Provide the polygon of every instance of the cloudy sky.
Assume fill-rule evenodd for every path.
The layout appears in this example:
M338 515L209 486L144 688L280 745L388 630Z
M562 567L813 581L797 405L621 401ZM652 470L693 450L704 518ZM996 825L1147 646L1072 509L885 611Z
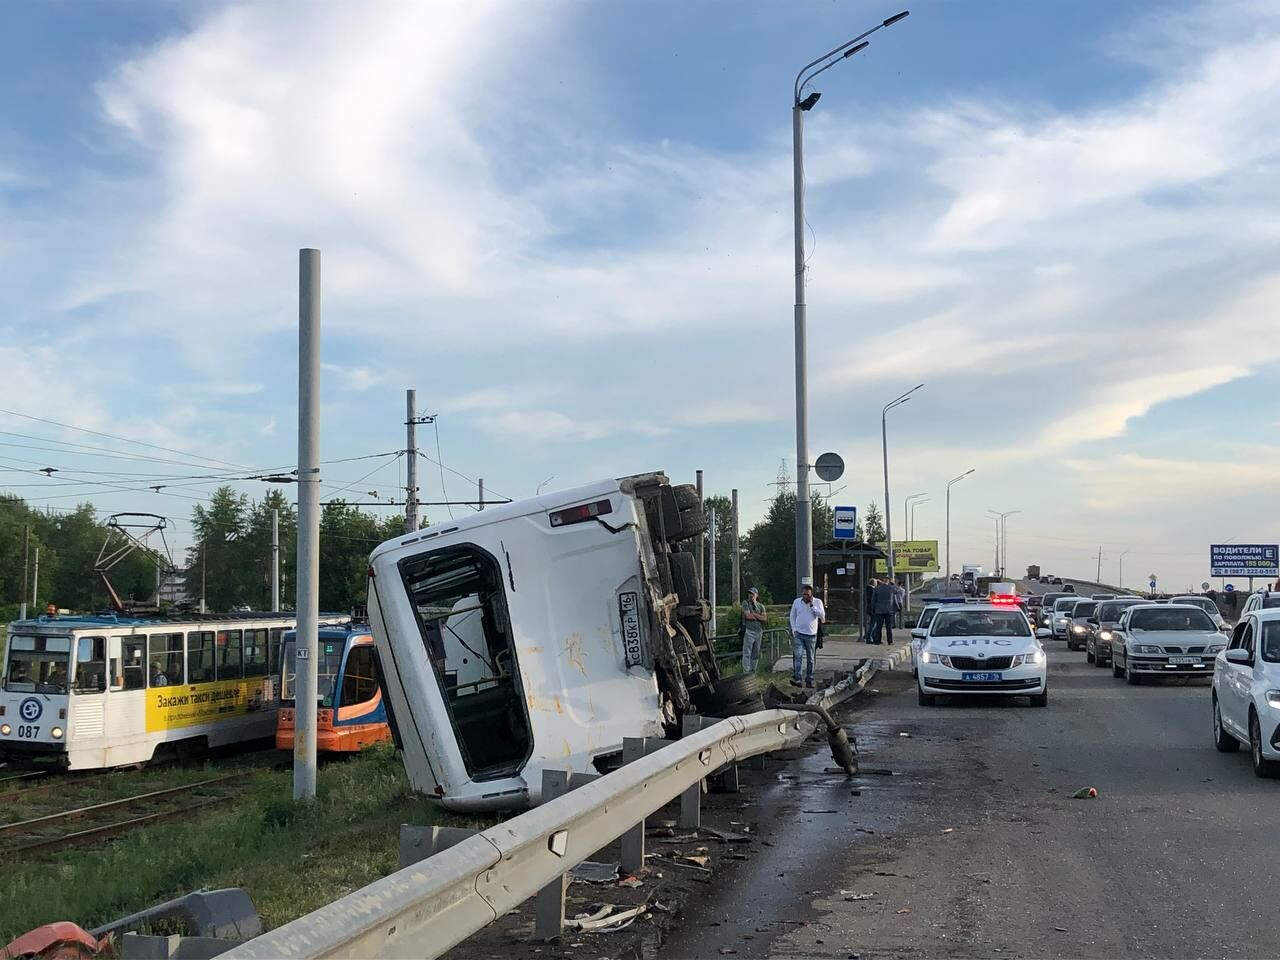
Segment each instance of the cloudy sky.
M790 89L798 66L900 9L859 0L772 2L147 3L11 4L0 40L0 353L7 388L0 404L0 481L37 504L162 512L179 524L218 481L295 462L297 248L315 246L324 253L323 458L335 461L401 449L405 387L437 421L447 494L469 497L474 476L507 497L659 467L684 480L703 467L711 492L740 488L745 523L759 517L782 465L794 477ZM991 508L1009 511L1009 564L1091 575L1100 544L1109 581L1122 551L1128 584L1155 572L1170 589L1206 580L1208 543L1280 541L1280 520L1264 498L1279 469L1275 314L1280 302L1280 14L1273 3L1224 0L1205 4L922 0L865 51L819 78L822 101L806 118L812 452L839 451L850 468L837 502L882 502L879 407L919 381L927 386L889 416L895 529L904 493L932 495L915 513L917 538L942 537L944 483L973 466L975 474L953 488L952 564L993 562ZM392 497L404 466L393 456L327 465L328 494ZM422 499L440 498L441 473L425 463ZM144 448L56 423L156 445Z

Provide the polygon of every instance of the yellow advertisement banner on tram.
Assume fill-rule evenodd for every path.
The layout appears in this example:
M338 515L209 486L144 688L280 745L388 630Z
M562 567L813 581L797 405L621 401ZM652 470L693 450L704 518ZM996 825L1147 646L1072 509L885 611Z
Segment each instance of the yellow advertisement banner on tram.
M263 679L257 678L250 680L229 680L191 685L151 688L147 690L146 713L146 731L150 733L201 725L258 711L263 707Z

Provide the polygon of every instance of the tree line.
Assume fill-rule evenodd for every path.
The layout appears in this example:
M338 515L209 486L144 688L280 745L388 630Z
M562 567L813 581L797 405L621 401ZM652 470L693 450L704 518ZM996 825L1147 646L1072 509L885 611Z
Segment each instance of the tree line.
M209 611L228 611L240 606L263 611L271 605L272 513L278 514L281 606L291 610L296 598L297 515L295 506L276 490L256 501L226 486L217 489L207 504L193 507L191 518L193 544L185 552L184 588L193 605L203 596ZM113 547L123 542L89 504L56 514L34 508L17 496L0 496L0 617L15 619L25 598L30 616L44 612L48 604L79 613L109 609L111 599L100 577L94 574L95 563L110 534ZM323 611L346 612L364 604L368 556L377 545L403 533L403 517L379 518L339 501L323 506L320 527L320 604ZM136 550L109 571L111 583L122 599L144 602L156 597L157 569L166 570L171 560L160 550ZM38 578L34 566L39 551Z

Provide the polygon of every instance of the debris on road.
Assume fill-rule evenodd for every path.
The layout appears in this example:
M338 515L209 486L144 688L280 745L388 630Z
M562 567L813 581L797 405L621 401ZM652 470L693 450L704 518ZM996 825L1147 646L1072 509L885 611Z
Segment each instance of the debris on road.
M1093 787L1082 787L1072 795L1072 798L1077 799L1086 799L1095 798L1099 795L1097 789Z
M618 880L620 867L618 863L608 863L589 861L584 861L569 871L572 881L581 881L591 883L610 883Z
M862 893L850 891L843 891L845 902L853 902L873 899L878 895L875 891Z

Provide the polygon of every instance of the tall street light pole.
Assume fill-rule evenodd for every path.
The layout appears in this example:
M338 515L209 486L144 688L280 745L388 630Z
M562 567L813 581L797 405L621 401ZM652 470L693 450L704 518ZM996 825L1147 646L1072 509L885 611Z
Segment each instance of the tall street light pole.
M910 504L910 516L908 526L908 539L914 539L914 511L920 504L931 501L931 497L918 494L914 496L919 499L914 499Z
M988 510L987 515L997 520L998 524L997 537L997 569L996 574L1002 578L1007 577L1007 517L1023 512L1019 510L1002 512L994 510Z
M884 482L884 512L888 555L887 566L890 583L895 582L895 555L891 527L891 512L887 450L887 412L892 409L909 401L913 393L925 385L919 384L910 390L886 404L882 409L882 451Z
M821 95L815 90L802 99L801 95L806 85L823 72L867 47L866 37L905 18L909 11L903 11L805 65L797 75L793 90L793 160L794 264L795 303L794 310L796 412L796 571L797 589L806 580L812 583L813 552L811 510L808 479L809 463L807 429L807 324L805 290L804 199L803 190L803 115L817 103Z
M948 482L946 486L946 521L945 525L946 555L945 571L947 592L950 593L951 575L950 544L950 491L952 486L975 472L976 468L972 468L964 473Z
M1123 557L1131 550L1125 550L1120 553L1119 558L1118 583L1117 585L1120 590L1123 590Z
M917 493L906 496L903 501L904 519L903 532L907 540L911 540L913 526L910 521L910 513L913 513L915 502L929 499L925 493ZM909 609L912 589L912 579L909 571L905 574L906 608Z

